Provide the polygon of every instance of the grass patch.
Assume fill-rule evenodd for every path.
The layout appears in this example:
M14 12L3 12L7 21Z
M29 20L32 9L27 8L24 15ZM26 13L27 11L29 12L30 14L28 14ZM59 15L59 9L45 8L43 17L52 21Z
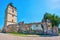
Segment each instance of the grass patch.
M13 32L8 34L12 34L18 36L28 36L30 34L26 34L15 32Z

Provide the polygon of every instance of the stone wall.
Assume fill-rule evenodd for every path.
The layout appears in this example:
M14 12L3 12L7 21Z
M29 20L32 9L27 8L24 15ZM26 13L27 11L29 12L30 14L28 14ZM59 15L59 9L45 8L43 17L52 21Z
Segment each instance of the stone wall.
M41 27L38 26L41 25L41 23L29 23L29 24L27 24L23 22L21 23L21 22L19 23L19 32L23 32L23 33L25 32L25 33L41 33L44 30L40 29ZM31 28L33 25L36 25L34 26L35 27L34 30L32 29ZM34 31L34 30L36 30ZM39 27L39 28L38 27Z

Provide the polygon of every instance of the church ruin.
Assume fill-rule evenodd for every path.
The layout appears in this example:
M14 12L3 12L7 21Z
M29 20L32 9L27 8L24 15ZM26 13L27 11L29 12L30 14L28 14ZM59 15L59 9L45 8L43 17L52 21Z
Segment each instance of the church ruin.
M3 29L2 33L3 32L18 32L25 33L38 34L49 34L53 35L51 34L57 35L58 33L58 27L56 27L52 28L52 24L50 20L47 19L42 21L43 22L39 22L29 23L24 23L24 21L22 22L18 22L17 24L17 12L16 8L11 4L13 3L8 4L8 5L5 12L5 21Z

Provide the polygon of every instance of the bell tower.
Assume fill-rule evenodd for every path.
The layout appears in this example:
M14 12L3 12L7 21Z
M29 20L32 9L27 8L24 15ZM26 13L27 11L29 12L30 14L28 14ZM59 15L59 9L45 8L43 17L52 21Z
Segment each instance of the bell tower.
M8 3L8 5L5 12L5 26L9 26L8 25L17 23L17 14L16 9L12 4L11 2L9 5Z
M9 25L18 23L17 22L17 13L16 8L11 4L13 3L9 3L5 11L5 19L4 28L2 28L6 30L8 26Z

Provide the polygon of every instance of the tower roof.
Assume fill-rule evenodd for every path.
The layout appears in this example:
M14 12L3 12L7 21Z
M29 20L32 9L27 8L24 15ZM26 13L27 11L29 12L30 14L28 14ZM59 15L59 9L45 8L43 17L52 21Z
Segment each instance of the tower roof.
M16 9L17 8L13 6L13 3L9 3L8 6L10 5L12 7Z

